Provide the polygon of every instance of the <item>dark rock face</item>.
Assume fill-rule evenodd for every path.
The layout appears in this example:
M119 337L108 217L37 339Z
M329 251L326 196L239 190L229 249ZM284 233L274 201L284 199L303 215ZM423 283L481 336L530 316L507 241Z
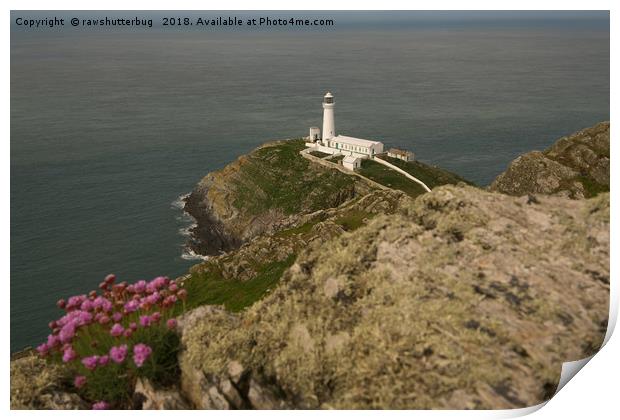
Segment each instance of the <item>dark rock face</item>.
M197 188L187 197L184 210L196 220L196 225L191 231L191 236L188 242L188 246L196 253L202 255L215 255L222 252L226 252L237 248L242 244L242 240L227 229L225 225L214 215L212 209L208 207L208 203L205 199L207 193L201 188Z
M552 146L544 152L535 151L524 154L513 161L505 172L498 176L490 186L490 190L517 196L536 193L561 195L576 199L591 197L601 192L609 191L610 177L610 141L609 137L610 129L610 122L603 122L594 126L560 139Z

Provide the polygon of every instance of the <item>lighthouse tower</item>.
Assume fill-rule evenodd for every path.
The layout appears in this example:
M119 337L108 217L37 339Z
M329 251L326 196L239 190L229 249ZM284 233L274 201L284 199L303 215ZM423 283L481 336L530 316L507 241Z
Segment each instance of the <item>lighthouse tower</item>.
M329 92L327 92L324 97L323 104L324 113L323 114L323 124L322 139L325 146L329 145L328 141L335 136L334 108L335 104L333 95Z

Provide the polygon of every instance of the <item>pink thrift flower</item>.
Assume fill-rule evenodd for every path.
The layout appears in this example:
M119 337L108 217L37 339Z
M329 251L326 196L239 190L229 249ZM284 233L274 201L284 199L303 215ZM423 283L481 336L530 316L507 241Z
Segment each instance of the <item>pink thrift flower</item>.
M125 329L124 333L123 331L123 336L127 338L130 338L132 335L134 331L133 330L128 328L129 329Z
M70 346L67 346L64 350L62 358L63 362L67 363L77 358L77 354L74 349Z
M153 289L158 290L166 286L168 279L164 277L158 277L154 279L148 284L153 288Z
M66 304L67 311L68 310L74 309L80 306L86 299L86 295L80 295L78 296L73 296L69 298Z
M58 327L57 321L52 321L48 323L48 327L52 330L53 330Z
M114 274L110 274L105 277L104 282L108 284L114 283L116 279L116 276Z
M173 282L174 283L171 283L168 289L169 291L173 293L177 291L178 289L178 288L177 284Z
M127 282L123 282L113 286L113 291L118 294L118 293L122 293L125 289L127 284L125 283Z
M92 407L93 410L105 410L109 409L109 405L107 402L103 401L100 401L93 404Z
M66 307L66 301L63 299L59 299L56 304L58 308L63 309Z
M161 319L161 314L159 312L155 312L151 315L150 320L151 318L151 323L158 323Z
M128 349L127 345L123 344L123 345L112 347L109 352L110 357L114 362L119 364L123 362L124 361L128 351Z
M74 385L76 388L80 388L84 386L86 383L87 379L85 376L79 375L74 378Z
M144 315L140 316L140 324L141 326L146 328L147 327L150 325L151 321L150 317L147 315Z
M177 297L175 295L171 295L167 297L166 297L162 303L163 307L169 307L173 306L176 302L177 301Z
M83 312L84 311L88 312L92 310L94 306L93 307L93 302L90 300L86 300L81 304L80 308Z
M80 326L85 325L87 325L91 323L93 319L93 317L92 313L88 312L80 311L77 316L78 323Z
M131 313L136 311L137 310L139 306L139 302L136 300L131 300L125 304L124 307L124 308L127 313Z
M102 296L98 296L92 301L94 309L98 309L102 308L105 298Z
M89 370L94 370L97 366L99 358L99 356L95 355L87 357L86 357L82 359L82 364Z
M166 324L168 329L172 330L176 328L177 324L177 323L176 319L172 318L171 318L167 320Z
M113 337L117 337L123 334L124 329L123 328L119 323L115 323L112 327L110 331L110 333Z
M138 326L137 326L136 322L132 322L129 324L129 328L134 331L137 330Z
M102 307L103 311L107 312L111 312L113 308L113 304L109 300L104 298L102 303Z
M122 314L119 312L115 312L112 316L113 321L118 323L122 318Z
M99 324L104 325L110 322L110 318L106 315L102 315L99 319Z
M180 289L177 294L177 297L182 300L185 300L187 297L187 291L184 289Z
M136 293L140 294L145 292L147 284L145 280L140 280L134 284L134 289Z
M47 345L50 348L52 348L60 344L60 340L58 336L56 335L50 334L49 336L48 334Z
M146 300L149 304L154 305L161 299L161 295L156 291L146 297Z
M43 343L38 346L37 347L36 349L40 356L45 356L47 355L49 351L49 347L47 343Z
M98 362L99 366L104 366L108 364L109 360L109 356L107 355L102 355L104 356L100 356Z
M75 335L75 324L73 323L69 323L62 327L62 328L59 333L58 337L62 343L66 343L71 341Z
M148 346L142 343L134 345L133 352L133 360L137 367L141 367L151 354L153 350Z

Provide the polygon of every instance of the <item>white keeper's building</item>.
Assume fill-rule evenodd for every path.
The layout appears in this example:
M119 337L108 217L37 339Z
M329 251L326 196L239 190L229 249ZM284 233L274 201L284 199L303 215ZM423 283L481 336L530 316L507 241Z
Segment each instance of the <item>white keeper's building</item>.
M336 135L334 115L334 110L335 104L333 95L329 92L324 96L323 105L323 125L322 134L320 137L318 127L311 127L308 139L307 146L321 152L333 155L344 155L343 164L346 168L353 170L361 167L361 159L367 159L383 152L384 145L380 142L341 135Z

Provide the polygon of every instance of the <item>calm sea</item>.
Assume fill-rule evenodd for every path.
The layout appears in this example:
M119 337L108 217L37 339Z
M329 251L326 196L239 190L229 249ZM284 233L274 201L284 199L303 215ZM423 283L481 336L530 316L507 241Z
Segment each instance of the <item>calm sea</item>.
M47 322L59 314L53 303L60 297L92 290L110 271L127 280L182 274L196 261L183 259L183 230L190 223L174 203L208 172L221 167L265 141L306 135L308 126L321 124L321 96L330 89L336 97L336 128L339 133L378 140L413 150L420 160L441 166L486 186L517 154L546 147L558 137L609 118L609 15L556 15L368 14L336 14L336 27L304 30L116 31L26 31L11 28L11 351L40 342L47 333Z

